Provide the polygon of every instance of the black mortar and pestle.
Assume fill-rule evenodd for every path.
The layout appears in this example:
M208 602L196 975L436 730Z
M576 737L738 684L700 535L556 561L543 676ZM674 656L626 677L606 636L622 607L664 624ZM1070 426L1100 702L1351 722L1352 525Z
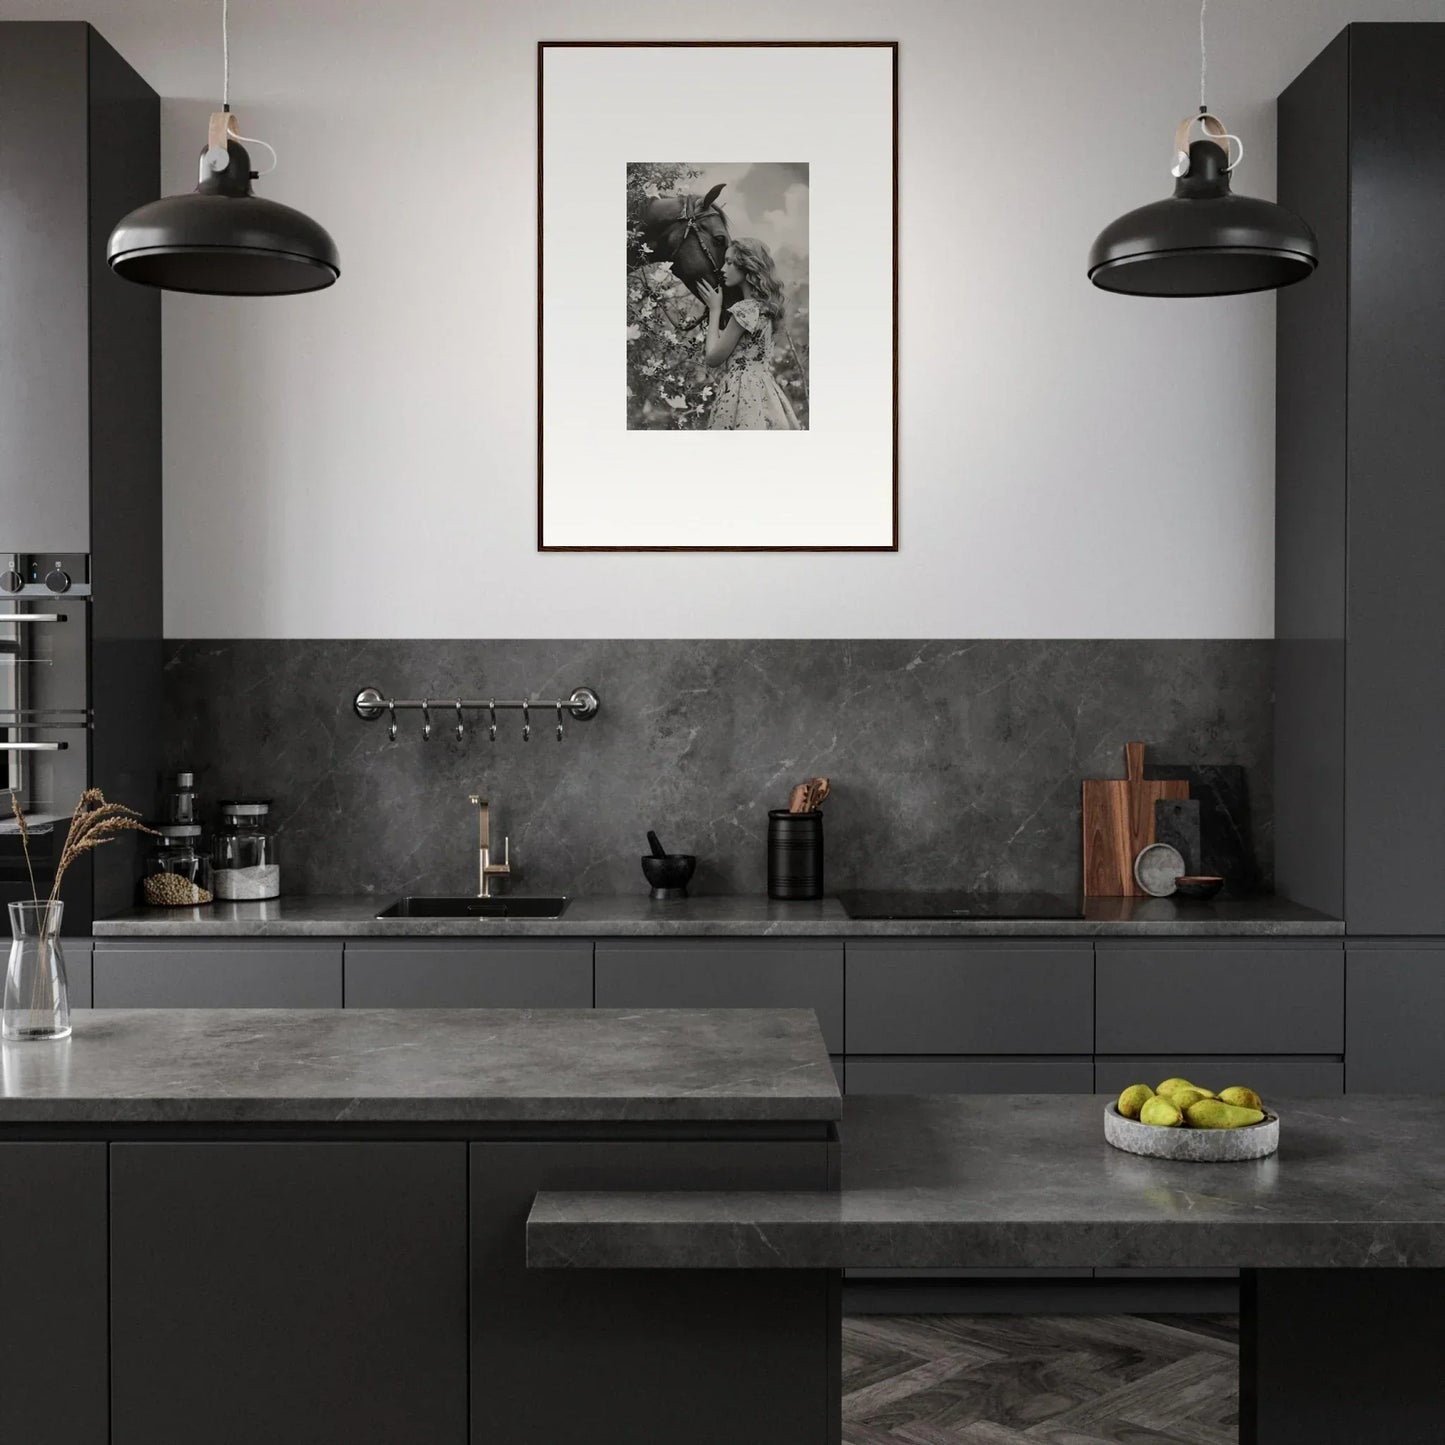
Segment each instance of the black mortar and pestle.
M687 885L694 873L697 861L695 855L671 854L664 849L655 831L649 829L647 837L652 852L641 857L642 870L651 887L652 900L663 901L687 898Z

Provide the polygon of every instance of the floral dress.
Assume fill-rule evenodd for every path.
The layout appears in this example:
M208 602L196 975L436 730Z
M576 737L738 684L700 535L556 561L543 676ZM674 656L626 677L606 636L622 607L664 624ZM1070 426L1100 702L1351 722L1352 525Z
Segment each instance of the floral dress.
M744 332L723 367L718 391L707 424L709 429L759 429L796 430L800 428L795 412L775 377L772 368L772 321L762 311L757 299L746 298L733 304L728 311Z

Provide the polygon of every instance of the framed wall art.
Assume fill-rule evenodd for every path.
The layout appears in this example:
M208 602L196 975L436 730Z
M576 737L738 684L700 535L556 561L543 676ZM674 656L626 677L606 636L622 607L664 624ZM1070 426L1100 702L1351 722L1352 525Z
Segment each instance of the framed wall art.
M897 550L897 48L894 42L543 42L538 49L538 548L545 550Z

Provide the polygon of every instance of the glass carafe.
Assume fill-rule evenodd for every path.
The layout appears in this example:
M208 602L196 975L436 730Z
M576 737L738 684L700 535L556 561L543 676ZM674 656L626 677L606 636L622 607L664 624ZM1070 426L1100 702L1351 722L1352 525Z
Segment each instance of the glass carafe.
M71 1034L67 980L60 938L63 902L10 902L9 907L12 941L4 989L0 1034L5 1041L62 1040Z

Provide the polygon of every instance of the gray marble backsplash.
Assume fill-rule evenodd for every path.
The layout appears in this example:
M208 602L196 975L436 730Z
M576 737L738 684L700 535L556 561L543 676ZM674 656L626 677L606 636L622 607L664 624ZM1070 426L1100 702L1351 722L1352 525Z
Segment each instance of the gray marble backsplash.
M650 826L671 850L700 855L694 893L763 892L767 809L785 806L791 784L815 773L830 776L834 790L825 808L827 886L1075 891L1080 881L1080 779L1123 775L1123 743L1143 738L1154 762L1244 765L1251 795L1256 853L1266 882L1271 873L1271 648L1268 641L256 641L179 641L168 644L165 701L169 766L194 768L207 801L244 792L273 798L287 893L475 893L476 821L466 795L480 791L492 800L494 834L510 833L515 891L611 894L645 890L638 862ZM584 684L601 694L601 714L554 741L555 717L534 713L532 741L522 743L520 714L503 712L495 745L473 716L460 743L441 705L431 741L422 742L420 714L401 713L399 741L389 743L385 721L361 722L350 702L364 684L398 696L561 696Z

